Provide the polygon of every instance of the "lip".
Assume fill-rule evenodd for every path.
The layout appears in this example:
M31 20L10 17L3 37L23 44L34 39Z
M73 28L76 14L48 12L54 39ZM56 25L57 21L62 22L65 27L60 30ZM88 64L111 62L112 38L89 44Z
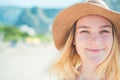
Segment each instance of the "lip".
M87 52L94 53L99 53L103 51L105 49L87 49L86 48Z

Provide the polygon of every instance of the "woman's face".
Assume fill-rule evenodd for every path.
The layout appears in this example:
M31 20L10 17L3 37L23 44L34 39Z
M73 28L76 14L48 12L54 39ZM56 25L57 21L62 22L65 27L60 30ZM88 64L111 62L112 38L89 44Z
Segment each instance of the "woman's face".
M77 52L79 55L82 61L88 61L93 63L98 64L105 60L108 56L109 55L112 48L113 41L113 37L112 26L111 22L105 18L101 16L95 15L88 15L90 16L86 16L81 18L77 21L76 26L75 37L74 44L76 48Z

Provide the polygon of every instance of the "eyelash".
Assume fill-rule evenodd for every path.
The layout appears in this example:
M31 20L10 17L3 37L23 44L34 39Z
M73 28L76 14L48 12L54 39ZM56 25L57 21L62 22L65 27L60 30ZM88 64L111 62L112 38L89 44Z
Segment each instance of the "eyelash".
M101 31L99 32L101 33L111 33L109 31L105 30Z
M81 31L79 32L81 33L91 33L89 31L85 30ZM99 32L101 33L110 33L110 32L106 30L102 30L102 31Z
M89 31L85 30L81 31L79 32L81 33L89 33Z

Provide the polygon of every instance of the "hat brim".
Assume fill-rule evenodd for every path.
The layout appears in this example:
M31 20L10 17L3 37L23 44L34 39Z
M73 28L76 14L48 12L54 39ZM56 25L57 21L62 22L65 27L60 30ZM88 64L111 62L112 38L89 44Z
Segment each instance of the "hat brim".
M114 11L108 10L104 8L93 4L87 3L80 3L78 4L77 4L65 9L58 14L55 19L52 27L53 34L53 38L55 43L56 48L59 50L64 46L71 30L72 26L75 22L77 20L81 17L91 14L95 14L103 16L110 20L114 25L118 34L119 30L120 32L120 13Z

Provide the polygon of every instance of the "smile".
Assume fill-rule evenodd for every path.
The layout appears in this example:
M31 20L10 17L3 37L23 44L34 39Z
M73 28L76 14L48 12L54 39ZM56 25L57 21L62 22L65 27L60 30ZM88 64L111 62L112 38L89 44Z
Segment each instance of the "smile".
M99 53L103 51L105 49L87 49L86 48L87 52L94 53Z

